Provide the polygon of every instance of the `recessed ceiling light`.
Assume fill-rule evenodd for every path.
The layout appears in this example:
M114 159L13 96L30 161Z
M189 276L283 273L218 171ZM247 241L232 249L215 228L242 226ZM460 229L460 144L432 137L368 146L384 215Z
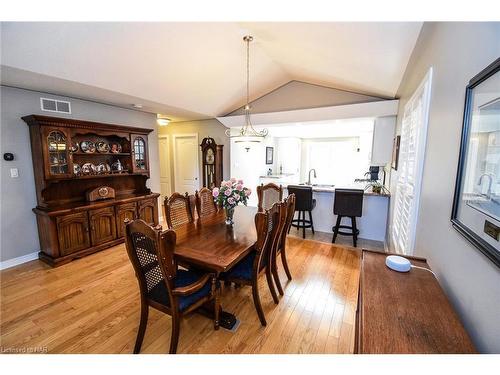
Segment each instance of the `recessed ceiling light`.
M133 104L132 106L135 108L139 109L143 108L143 105L141 104Z

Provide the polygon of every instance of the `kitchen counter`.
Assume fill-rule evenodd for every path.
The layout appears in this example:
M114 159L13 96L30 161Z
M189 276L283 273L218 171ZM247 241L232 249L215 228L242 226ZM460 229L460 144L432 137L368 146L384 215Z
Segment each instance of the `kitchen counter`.
M371 192L365 192L363 200L363 206L362 217L356 219L360 238L385 242L390 194L379 194ZM316 201L316 206L312 212L313 221L315 230L334 234L332 228L336 222L337 216L333 214L333 208L335 192L335 186L329 185L317 185L313 187L313 197ZM347 186L342 186L342 188L351 188L364 189L366 183L358 183ZM346 224L350 225L350 218L344 218L342 224ZM288 195L287 186L284 185L284 196Z
M348 186L344 186L326 185L319 185L321 184L315 185L300 184L298 185L307 186L312 186L313 193L314 192L323 192L334 193L336 188L359 189L365 190L364 194L366 195L373 196L390 197L390 193L375 193L371 191L366 191L365 188L367 184L362 183L364 184L353 184ZM284 185L283 184L283 188L285 189L288 187Z

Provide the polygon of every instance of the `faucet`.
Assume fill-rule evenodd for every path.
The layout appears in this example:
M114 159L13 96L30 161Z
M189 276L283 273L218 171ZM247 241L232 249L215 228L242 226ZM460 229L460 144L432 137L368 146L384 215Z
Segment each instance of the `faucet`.
M490 173L485 173L481 175L478 182L478 186L481 186L482 184L483 178L486 177L488 178L488 188L486 193L485 196L487 199L491 199L491 191L493 179L493 175Z
M310 169L308 175L308 180L307 184L310 185L311 185L311 172L314 172L314 178L318 177L316 175L316 171L313 167L313 169Z

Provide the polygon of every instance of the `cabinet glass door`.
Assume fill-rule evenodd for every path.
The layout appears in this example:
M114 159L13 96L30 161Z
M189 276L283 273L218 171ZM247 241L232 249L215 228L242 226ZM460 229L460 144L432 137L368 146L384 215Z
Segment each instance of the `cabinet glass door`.
M142 172L147 171L148 167L147 166L147 152L146 139L141 136L132 136L133 144L132 142L133 150L133 168L135 172Z
M48 166L48 171L51 176L61 176L70 174L68 155L68 144L66 135L62 132L57 130L54 130L49 132L47 136Z

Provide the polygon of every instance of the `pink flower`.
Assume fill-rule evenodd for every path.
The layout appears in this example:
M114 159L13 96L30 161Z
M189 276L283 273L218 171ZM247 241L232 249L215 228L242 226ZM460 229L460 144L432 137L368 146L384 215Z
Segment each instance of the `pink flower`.
M213 197L217 198L219 195L219 190L218 188L214 188L212 192Z
M250 196L252 191L250 191L252 190L248 188L245 190L245 194L247 197Z
M226 182L224 179L221 183L221 187L226 186Z
M242 179L240 179L236 182L240 185L243 185L244 183Z
M228 202L230 205L234 205L235 203L235 202L234 198L230 197L229 199L228 197Z
M237 182L237 179L233 177L229 180L233 183Z
M227 181L226 183L226 187L231 188L232 186L232 182L231 181Z
M243 185L242 184L238 184L237 186L236 184L236 190L241 191L243 190Z
M224 193L226 196L230 196L232 193L230 189L226 189L224 192Z
M239 201L241 197L240 196L239 194L235 193L233 196L236 201Z

